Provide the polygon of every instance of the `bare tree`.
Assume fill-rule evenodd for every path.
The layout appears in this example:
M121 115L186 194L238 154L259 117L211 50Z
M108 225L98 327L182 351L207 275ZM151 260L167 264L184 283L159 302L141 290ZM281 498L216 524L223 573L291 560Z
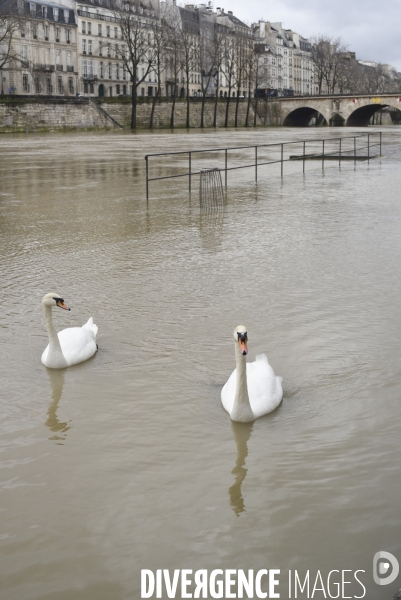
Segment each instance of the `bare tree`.
M155 23L158 16L150 1L148 7L144 9L141 1L128 2L124 1L123 5L116 5L112 12L114 21L119 25L121 42L114 44L115 56L122 61L124 71L128 73L132 86L131 96L132 100L131 129L135 130L137 126L137 105L138 89L155 66L157 53L154 37ZM107 47L110 56L110 43L104 42L103 46Z
M1 79L3 79L3 68L4 68L14 61L21 62L21 58L14 44L16 33L20 26L21 22L17 4L14 0L0 0L0 70ZM1 81L1 89L3 94L3 81Z
M162 26L164 30L165 38L165 75L166 95L171 94L172 102L170 120L170 128L174 128L175 124L175 111L176 99L179 92L178 87L180 79L181 69L181 56L180 15L175 3L170 3L166 2L162 4L163 11L162 14Z
M224 127L228 127L229 109L230 100L232 91L235 84L236 62L236 57L235 53L236 49L236 41L234 35L229 34L224 37L223 54L222 70L228 89Z
M201 32L199 58L199 66L198 68L201 74L201 89L202 97L201 118L200 127L203 128L205 126L204 121L204 113L206 96L211 93L211 88L215 92L218 85L214 85L214 83L218 78L218 70L216 65L217 59L217 46L215 38L215 28L214 23L207 20L207 16L199 15L203 17Z
M217 126L217 109L219 98L220 79L222 75L222 67L224 60L225 47L227 34L227 28L221 25L217 24L215 26L214 51L215 75L216 82L215 93L214 115L213 120L213 127L216 128Z
M155 106L160 99L161 95L161 84L162 76L165 71L166 66L165 57L165 52L167 39L166 30L163 26L163 22L160 24L154 20L152 30L153 37L154 57L155 57L153 69L157 84L156 93L154 96L152 104L150 120L150 128L153 129Z
M344 54L347 49L340 38L334 38L324 35L320 35L312 40L312 48L311 59L314 65L314 71L318 86L318 94L322 93L323 84L326 84L328 93L333 93L341 77L342 70L344 69Z
M249 127L249 117L251 102L254 92L258 88L259 70L260 66L259 61L259 57L252 39L248 39L247 43L248 47L247 49L245 71L247 86L247 107L246 112L245 127ZM255 116L257 109L257 100L258 102L257 94L255 94ZM256 127L256 118L254 124Z
M234 127L237 127L238 123L238 112L239 102L241 94L241 89L244 85L246 74L246 69L247 49L248 51L247 42L247 38L243 35L237 33L235 43L235 81L236 93L235 112Z
M179 56L180 62L180 69L181 73L184 77L186 88L185 92L186 100L186 127L190 128L190 91L189 87L191 78L193 78L194 72L199 64L199 54L200 40L199 31L191 27L182 19L182 25L177 31L180 48L180 52ZM187 10L185 9L179 8L181 12Z

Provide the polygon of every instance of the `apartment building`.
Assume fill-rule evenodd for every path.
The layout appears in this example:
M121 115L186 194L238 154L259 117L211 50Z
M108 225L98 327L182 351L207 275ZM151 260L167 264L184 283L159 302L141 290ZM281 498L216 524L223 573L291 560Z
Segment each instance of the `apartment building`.
M60 4L20 0L18 4L19 26L13 37L14 59L9 61L2 69L2 84L4 93L25 95L34 94L72 96L76 94L78 73L76 43L77 29L74 10Z
M276 22L260 21L252 26L253 32L258 50L258 71L259 89L270 88L281 90L292 90L296 94L315 94L313 67L313 63L311 59L312 47L309 41L297 33L282 27L282 23Z

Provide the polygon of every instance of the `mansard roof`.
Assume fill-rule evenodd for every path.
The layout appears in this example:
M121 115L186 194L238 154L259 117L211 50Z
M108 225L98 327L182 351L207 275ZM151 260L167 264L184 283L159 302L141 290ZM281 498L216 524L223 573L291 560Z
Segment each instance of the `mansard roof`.
M68 24L76 24L74 10L63 5L54 3L54 2L31 0L24 0L23 12L24 16L43 20L47 20L66 24L65 13L68 12ZM46 17L43 16L42 7L46 7L52 9L58 9L58 16L56 20L54 17L54 11L52 10L47 13ZM35 7L33 11L33 7Z

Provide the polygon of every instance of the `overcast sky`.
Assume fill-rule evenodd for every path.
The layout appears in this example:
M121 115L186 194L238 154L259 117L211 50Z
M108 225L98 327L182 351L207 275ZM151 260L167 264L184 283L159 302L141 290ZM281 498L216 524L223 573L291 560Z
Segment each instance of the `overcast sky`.
M232 10L235 15L248 24L263 19L275 22L282 22L285 28L291 29L306 37L310 37L318 34L325 34L336 37L340 36L349 49L356 52L357 59L368 60L390 64L401 71L401 0L390 0L379 2L375 0L267 0L263 3L259 0L214 0L214 8L221 7L226 11Z

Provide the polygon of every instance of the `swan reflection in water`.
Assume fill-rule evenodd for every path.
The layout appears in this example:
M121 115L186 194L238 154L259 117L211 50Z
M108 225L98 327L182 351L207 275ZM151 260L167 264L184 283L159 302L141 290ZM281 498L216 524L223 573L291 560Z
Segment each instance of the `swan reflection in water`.
M246 459L248 455L248 449L247 442L249 441L253 427L253 423L244 423L231 421L231 424L237 447L237 457L235 466L232 471L232 474L235 475L235 481L229 489L230 504L236 516L240 516L241 513L246 511L241 487L247 473L247 468L245 468Z
M52 394L52 402L49 407L47 413L47 419L45 424L55 435L49 438L50 440L54 440L58 443L63 442L66 437L66 433L71 427L65 422L60 422L57 416L58 404L61 398L63 390L65 373L63 369L46 369L49 376Z

